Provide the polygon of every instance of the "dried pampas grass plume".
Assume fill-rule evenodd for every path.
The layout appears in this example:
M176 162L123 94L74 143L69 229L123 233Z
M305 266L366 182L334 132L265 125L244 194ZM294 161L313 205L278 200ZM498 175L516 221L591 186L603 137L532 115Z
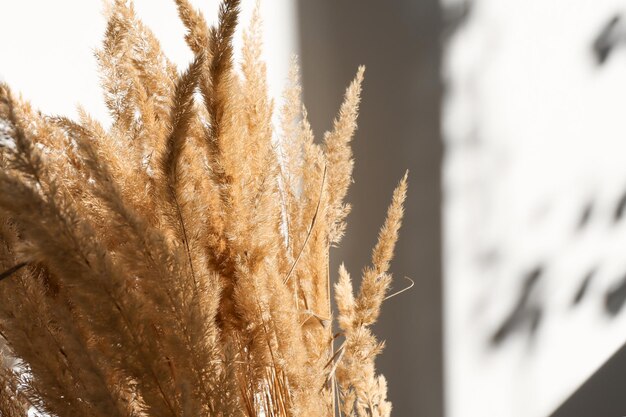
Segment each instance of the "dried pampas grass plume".
M343 237L349 207L344 201L352 176L353 163L350 143L354 135L364 71L362 66L347 89L337 118L321 144L316 143L303 106L295 61L281 105L279 129L273 126L274 103L267 95L266 67L261 58L261 22L257 8L245 33L241 64L233 62L233 37L238 19L239 1L226 0L221 4L217 26L209 27L204 18L187 0L175 0L179 15L187 30L186 41L196 57L181 74L164 55L154 35L138 20L131 2L113 0L103 46L97 53L105 99L113 123L107 129L82 109L78 120L43 115L12 93L7 85L0 85L0 356L0 416L15 417L34 412L57 417L304 416L387 416L391 413L384 378L376 374L374 361L383 346L371 332L391 282L389 268L402 218L407 184L406 174L398 186L357 294L347 270L342 266L333 289L338 312L331 311L332 278L328 269L329 249ZM334 334L334 315L340 331Z

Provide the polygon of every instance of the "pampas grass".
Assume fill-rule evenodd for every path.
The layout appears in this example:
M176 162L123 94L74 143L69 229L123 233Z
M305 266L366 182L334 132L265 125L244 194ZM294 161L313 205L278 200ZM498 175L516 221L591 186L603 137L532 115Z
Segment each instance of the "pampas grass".
M369 266L364 269L360 290L355 293L350 275L342 265L336 278L328 271L329 249L340 242L350 208L344 201L351 180L353 164L350 143L355 131L364 68L359 68L333 126L319 145L314 139L302 101L295 61L280 109L280 126L273 126L274 103L267 95L266 70L261 58L261 23L257 11L245 32L241 64L234 63L232 41L238 18L238 0L226 0L221 4L217 26L211 28L187 0L176 0L180 18L187 29L186 41L196 58L180 73L164 55L155 37L136 16L132 4L117 0L110 5L109 20L102 48L97 52L106 104L113 121L107 129L82 109L78 120L42 115L10 91L8 85L0 85L0 285L0 332L3 347L0 365L0 416L26 416L29 410L52 416L158 416L335 416L388 416L392 407L386 398L386 380L376 373L374 363L383 346L371 332L392 279L388 271L401 221L406 190L406 174L395 191ZM334 281L337 312L332 312L331 289Z

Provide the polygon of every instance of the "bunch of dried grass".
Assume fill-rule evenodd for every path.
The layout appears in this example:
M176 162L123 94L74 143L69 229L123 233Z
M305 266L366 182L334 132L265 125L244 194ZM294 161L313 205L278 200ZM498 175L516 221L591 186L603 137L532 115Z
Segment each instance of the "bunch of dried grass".
M61 417L80 416L331 416L337 408L346 416L387 416L390 412L384 377L375 375L374 360L383 345L370 333L390 284L388 269L403 212L407 176L398 185L359 292L355 295L349 274L342 266L335 289L340 333L333 334L328 248L340 241L350 207L343 202L351 179L353 162L349 144L355 131L363 68L349 87L334 126L320 145L315 142L302 104L295 63L284 97L279 130L272 127L273 102L268 98L264 64L261 60L260 21L256 12L246 33L240 70L233 63L232 39L238 16L238 0L224 0L216 27L208 27L202 15L185 0L175 0L195 59L181 75L163 54L155 37L136 17L131 3L117 0L112 4L104 44L98 55L107 105L114 122L108 130L83 111L78 121L44 116L0 85L0 269L0 331L6 345L0 373L0 416L25 416L28 410Z

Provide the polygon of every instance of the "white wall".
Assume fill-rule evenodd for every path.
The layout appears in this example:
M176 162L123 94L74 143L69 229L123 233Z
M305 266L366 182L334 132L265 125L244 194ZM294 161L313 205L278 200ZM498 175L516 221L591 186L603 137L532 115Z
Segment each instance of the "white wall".
M38 108L47 113L74 116L79 103L98 118L105 120L107 115L99 85L96 62L93 51L100 46L106 24L102 12L103 2L95 0L0 0L0 78L7 82L16 92L20 92ZM265 33L265 56L268 63L268 74L271 94L279 98L287 73L291 55L297 53L297 40L295 2L291 0L263 0L261 4ZM184 27L179 21L173 0L134 0L137 14L155 33L166 53L181 69L193 56L184 43ZM218 0L191 0L211 23L217 18ZM241 28L247 24L256 0L242 0ZM240 32L235 42L241 44Z
M598 64L592 45L615 14L626 18L626 3L622 0L476 0L469 3L469 12L448 44L445 56L446 101L443 124L447 146L445 165L445 288L447 409L450 417L545 417L626 341L626 311L615 290L623 286L626 272L626 219L614 220L626 187L626 48L620 39L604 64ZM490 340L518 304L527 273L538 267L543 269L525 301L513 330L497 344ZM573 302L587 274L596 270L580 302ZM589 219L583 227L579 226L589 206ZM539 320L533 335L532 319ZM450 7L460 1L443 1Z

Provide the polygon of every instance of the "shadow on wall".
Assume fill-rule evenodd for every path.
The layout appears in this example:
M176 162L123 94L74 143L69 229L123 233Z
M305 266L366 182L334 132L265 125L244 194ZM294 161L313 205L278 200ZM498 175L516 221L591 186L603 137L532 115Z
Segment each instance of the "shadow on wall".
M377 0L303 0L299 3L300 45L304 97L312 125L319 139L330 128L346 87L361 63L367 66L358 129L353 145L355 156L354 183L347 198L354 208L348 219L348 230L340 248L331 252L331 271L336 271L341 260L354 275L366 266L393 189L406 169L410 170L406 216L392 268L395 290L404 286L403 276L410 276L417 283L412 290L388 301L374 332L388 343L377 363L378 370L388 378L389 396L396 416L443 417L441 262L441 168L442 146L440 136L440 103L442 91L439 73L442 20L438 0L381 2Z
M626 409L624 402L624 386L626 382L626 346L624 346L615 354L555 411L550 417L591 416L623 416Z

